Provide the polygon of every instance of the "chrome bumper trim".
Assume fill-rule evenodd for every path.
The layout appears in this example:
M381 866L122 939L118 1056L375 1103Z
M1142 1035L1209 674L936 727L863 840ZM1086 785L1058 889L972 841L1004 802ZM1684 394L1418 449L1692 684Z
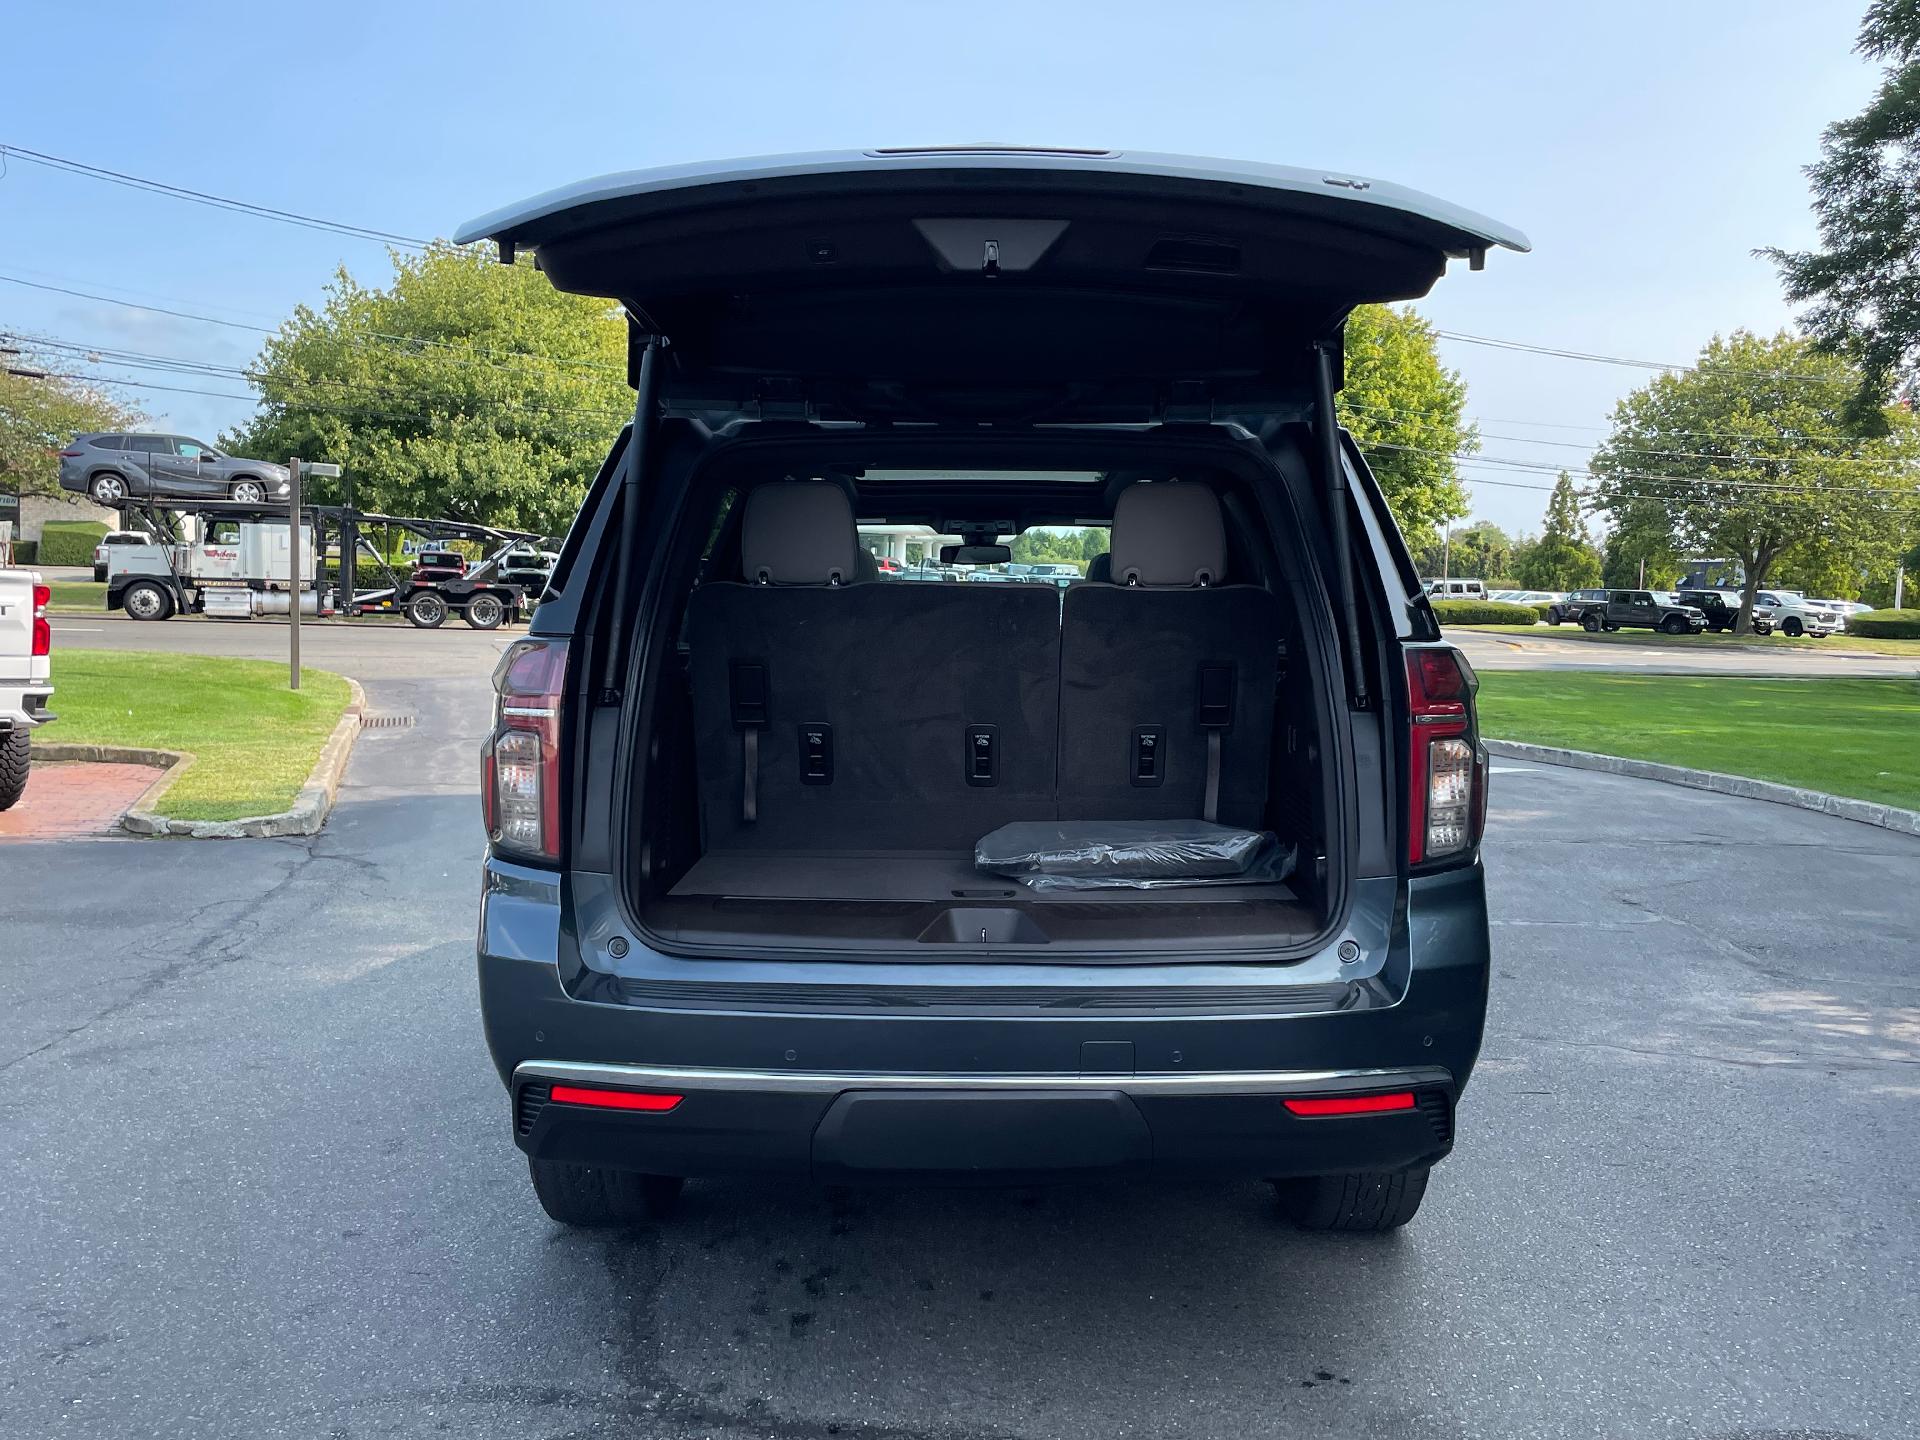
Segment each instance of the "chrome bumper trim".
M1441 1066L1351 1070L1120 1074L878 1073L677 1069L631 1065L537 1060L515 1066L514 1085L530 1080L680 1092L727 1091L792 1094L836 1094L851 1090L1079 1090L1118 1091L1134 1096L1222 1095L1320 1093L1400 1087L1452 1086L1452 1076Z

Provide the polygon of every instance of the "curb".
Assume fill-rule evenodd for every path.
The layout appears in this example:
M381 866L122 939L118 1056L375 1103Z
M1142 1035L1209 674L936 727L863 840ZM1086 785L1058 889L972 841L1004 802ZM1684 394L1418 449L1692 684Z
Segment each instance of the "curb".
M361 684L349 677L350 699L291 808L283 812L225 821L175 819L157 815L153 809L167 790L194 760L192 753L105 745L48 743L34 745L33 756L48 761L86 761L142 764L165 768L121 819L121 827L134 835L216 839L303 836L319 832L335 804L340 781L361 725L367 702Z
M1899 833L1920 836L1920 811L1751 778L1590 752L1488 738L1484 743L1492 755L1656 781L1831 815Z

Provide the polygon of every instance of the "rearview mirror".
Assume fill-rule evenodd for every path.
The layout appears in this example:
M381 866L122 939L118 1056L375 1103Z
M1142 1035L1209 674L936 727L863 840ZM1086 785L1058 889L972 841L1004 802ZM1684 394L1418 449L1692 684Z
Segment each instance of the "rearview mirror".
M1010 546L993 544L989 545L943 545L940 550L941 562L945 564L986 565L1009 563L1011 558Z

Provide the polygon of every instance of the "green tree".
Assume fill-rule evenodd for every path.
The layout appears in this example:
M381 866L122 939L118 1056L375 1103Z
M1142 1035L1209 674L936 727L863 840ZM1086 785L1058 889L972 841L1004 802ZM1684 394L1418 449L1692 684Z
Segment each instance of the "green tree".
M262 406L254 418L224 442L240 453L330 460L347 469L344 482L316 482L316 499L338 499L345 484L363 509L500 524L554 534L565 529L633 403L625 381L625 325L607 301L560 293L529 265L501 266L478 251L439 246L420 256L394 255L395 274L386 288L367 288L342 268L318 311L302 306L264 346L254 371Z
M1561 472L1549 497L1541 536L1516 557L1513 574L1524 589L1562 591L1599 585L1602 571L1601 557L1591 543L1580 507L1579 496L1568 473Z
M1881 85L1861 114L1829 126L1822 136L1820 159L1807 168L1822 248L1809 252L1762 251L1778 264L1791 302L1812 302L1803 323L1822 346L1853 359L1860 376L1851 411L1855 425L1879 424L1885 397L1920 364L1920 4L1913 0L1875 0L1866 13L1855 48L1870 59L1886 62Z
M5 368L0 370L0 490L23 495L58 495L58 454L76 434L133 428L145 420L138 410L107 391L86 381L67 378L60 372L60 361L36 352L28 340L8 343L20 353L5 355Z
M1889 411L1885 436L1866 438L1855 432L1850 417L1860 372L1844 359L1818 352L1809 340L1784 333L1768 338L1741 331L1705 346L1694 369L1660 375L1618 403L1611 432L1593 459L1599 503L1616 517L1616 535L1644 540L1662 537L1669 550L1737 558L1746 574L1738 632L1749 630L1753 597L1782 555L1791 550L1804 562L1863 568L1889 566L1915 509L1916 430L1911 416ZM1614 546L1609 537L1610 584Z
M1070 564L1083 567L1084 532L1079 529L1062 530L1033 528L1016 535L1010 545L1011 560L1022 563Z
M1110 545L1110 532L1106 527L1090 527L1083 529L1080 556L1081 562L1087 562L1099 555L1108 552Z
M1478 449L1477 431L1465 421L1466 387L1459 374L1440 364L1433 328L1415 310L1361 305L1347 321L1345 345L1345 382L1337 401L1341 422L1353 435L1379 483L1410 548L1417 554L1439 541L1441 528L1468 514L1469 500L1454 457Z

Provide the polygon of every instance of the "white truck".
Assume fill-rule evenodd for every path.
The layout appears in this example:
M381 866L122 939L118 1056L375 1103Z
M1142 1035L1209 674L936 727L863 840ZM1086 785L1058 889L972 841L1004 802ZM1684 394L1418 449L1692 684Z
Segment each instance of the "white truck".
M1755 596L1754 612L1756 616L1766 616L1773 628L1790 637L1805 635L1821 637L1842 633L1846 629L1845 616L1829 601L1810 600L1798 591L1784 590L1761 590Z
M0 567L0 810L8 809L20 799L26 787L29 768L29 738L32 730L56 717L46 708L53 691L50 679L50 628L45 615L50 593L37 571Z

